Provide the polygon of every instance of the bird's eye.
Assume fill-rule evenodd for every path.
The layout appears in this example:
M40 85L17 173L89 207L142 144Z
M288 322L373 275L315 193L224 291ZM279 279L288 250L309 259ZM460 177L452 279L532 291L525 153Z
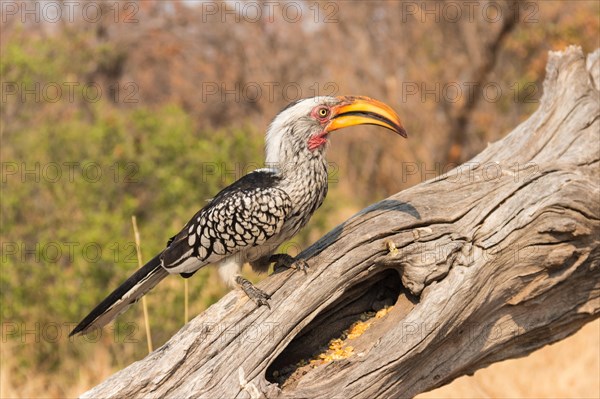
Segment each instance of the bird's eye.
M317 112L319 117L322 118L328 116L329 112L330 111L326 108L320 108Z

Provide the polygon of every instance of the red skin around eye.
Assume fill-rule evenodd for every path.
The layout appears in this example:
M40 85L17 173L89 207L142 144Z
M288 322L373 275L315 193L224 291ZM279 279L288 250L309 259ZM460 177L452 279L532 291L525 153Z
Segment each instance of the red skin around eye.
M329 121L331 112L328 108L321 106L319 106L312 109L311 113L311 117L312 117L317 120L323 125ZM324 108L328 110L327 116L323 117L319 116L318 111Z

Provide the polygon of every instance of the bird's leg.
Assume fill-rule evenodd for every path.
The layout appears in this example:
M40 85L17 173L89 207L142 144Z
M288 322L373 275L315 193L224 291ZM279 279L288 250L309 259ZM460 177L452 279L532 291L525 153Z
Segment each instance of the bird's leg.
M268 299L272 298L268 294L254 286L251 282L242 276L238 275L235 279L235 281L251 300L252 300L259 306L266 305L271 310Z
M297 259L287 254L272 254L269 259L270 262L275 263L274 268L274 272L279 272L285 269L292 269L305 272L306 274L309 268L307 262L303 259Z

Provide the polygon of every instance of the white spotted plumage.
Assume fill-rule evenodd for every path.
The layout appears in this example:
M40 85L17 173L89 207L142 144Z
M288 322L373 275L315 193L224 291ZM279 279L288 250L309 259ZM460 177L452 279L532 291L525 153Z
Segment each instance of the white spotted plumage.
M325 157L326 144L309 149L309 140L323 133L323 125L312 116L316 106L334 107L351 98L318 97L294 102L280 112L269 127L266 136L266 168L251 172L223 190L213 198L167 243L167 247L114 291L103 301L72 331L71 335L104 325L142 296L170 273L180 273L187 277L209 263L219 262L219 273L230 286L238 285L259 305L268 305L268 295L252 286L251 282L239 277L241 266L248 261L256 271L267 271L271 256L280 244L294 236L307 222L323 201L327 193L327 164Z
M306 142L319 126L310 123L310 110L320 103L335 103L337 99L330 97L317 97L299 101L285 108L270 125L266 137L266 158L267 168L259 169L243 177L213 198L172 241L162 255L163 267L171 273L192 273L204 265L225 260L231 266L230 256L236 254L239 269L244 262L264 264L261 260L273 253L277 246L297 233L306 223L325 198L327 191L327 164L322 150L312 151L307 148ZM194 261L187 261L191 248Z

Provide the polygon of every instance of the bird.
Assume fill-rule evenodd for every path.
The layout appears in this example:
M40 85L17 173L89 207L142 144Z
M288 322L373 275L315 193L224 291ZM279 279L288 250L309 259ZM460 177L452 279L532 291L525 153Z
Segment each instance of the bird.
M217 264L219 275L230 288L240 288L258 307L265 306L270 309L270 296L241 275L242 266L248 262L255 271L266 272L272 263L275 269L308 270L306 261L283 254L275 253L280 244L293 237L309 220L325 199L328 188L328 164L326 157L330 134L335 131L356 125L378 125L406 138L407 134L397 113L387 104L365 96L318 96L294 101L281 110L267 128L265 143L265 167L252 171L223 189L204 205L184 226L179 233L169 239L165 248L131 276L99 304L71 331L70 336L101 328L127 309L167 276L177 273L186 279L208 264Z

